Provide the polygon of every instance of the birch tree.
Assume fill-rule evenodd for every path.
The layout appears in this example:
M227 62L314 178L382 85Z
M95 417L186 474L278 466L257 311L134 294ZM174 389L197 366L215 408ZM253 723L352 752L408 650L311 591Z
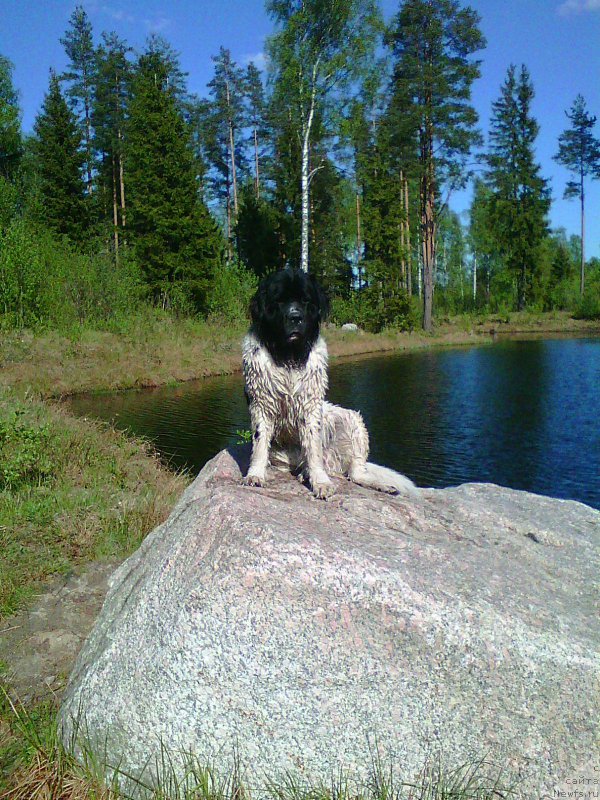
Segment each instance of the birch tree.
M379 15L373 0L267 0L266 9L278 28L268 43L275 94L281 103L287 104L299 141L301 153L301 243L300 266L305 273L309 268L309 232L310 184L321 165L311 163L311 146L316 117L320 113L325 120L333 107L348 98L347 91L358 75L365 58L373 49Z

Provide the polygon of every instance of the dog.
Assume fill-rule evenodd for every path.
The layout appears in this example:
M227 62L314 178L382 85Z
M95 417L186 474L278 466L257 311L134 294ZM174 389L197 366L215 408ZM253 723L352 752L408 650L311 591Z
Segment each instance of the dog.
M320 334L320 324L328 314L328 301L325 293L311 274L287 268L264 277L251 303L251 327L243 343L243 370L252 428L252 452L249 470L243 481L246 485L258 487L265 485L268 464L289 470L308 483L317 499L328 499L335 491L330 475L343 476L360 485L392 494L417 494L417 488L408 478L392 470L368 462L369 444L368 432L360 413L331 404L325 400L328 384L328 355L326 343Z

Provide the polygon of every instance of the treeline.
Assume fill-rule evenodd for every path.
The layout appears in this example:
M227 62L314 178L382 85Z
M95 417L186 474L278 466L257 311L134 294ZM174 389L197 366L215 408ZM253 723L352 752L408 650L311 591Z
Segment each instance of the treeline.
M558 139L556 159L573 174L564 194L581 202L582 237L549 230L550 189L535 156L539 127L531 112L534 88L526 67L510 66L493 107L488 141L484 144L470 97L485 45L477 12L455 0L403 0L393 21L386 27L374 0L267 0L266 9L276 27L267 44L268 70L264 75L254 64L238 65L224 46L213 56L214 72L204 99L189 95L177 55L165 40L152 36L137 54L114 32L95 37L84 7L75 8L62 41L69 65L62 75L51 71L48 90L31 136L23 136L10 61L0 56L0 316L3 326L101 324L148 304L179 315L217 315L234 321L242 318L256 281L268 271L288 265L312 270L330 291L335 322L355 321L367 328L432 326L434 315L474 311L505 313L515 309L568 309L582 316L600 316L600 261L584 257L583 242L587 180L600 177L600 144L594 135L595 120L579 95L567 114L568 126ZM451 193L474 179L473 201L467 221L449 209Z

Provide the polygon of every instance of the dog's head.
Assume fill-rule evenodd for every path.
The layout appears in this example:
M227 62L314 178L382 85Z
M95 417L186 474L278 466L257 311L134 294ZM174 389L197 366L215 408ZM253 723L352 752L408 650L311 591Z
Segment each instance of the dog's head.
M250 308L254 332L266 347L277 362L301 362L306 360L314 343L318 337L320 323L326 318L328 311L328 303L326 295L313 276L298 270L285 269L270 274L262 280L252 301Z

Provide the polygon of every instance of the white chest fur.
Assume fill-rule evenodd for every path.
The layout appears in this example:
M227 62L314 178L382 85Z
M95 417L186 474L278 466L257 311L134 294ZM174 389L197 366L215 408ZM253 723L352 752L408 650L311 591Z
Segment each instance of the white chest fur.
M306 363L302 365L286 364L277 364L268 351L253 334L249 333L243 342L243 368L247 392L251 406L251 413L265 417L273 422L275 440L283 439L290 442L298 441L298 428L323 402L327 388L327 348L324 340L320 337L313 347Z

